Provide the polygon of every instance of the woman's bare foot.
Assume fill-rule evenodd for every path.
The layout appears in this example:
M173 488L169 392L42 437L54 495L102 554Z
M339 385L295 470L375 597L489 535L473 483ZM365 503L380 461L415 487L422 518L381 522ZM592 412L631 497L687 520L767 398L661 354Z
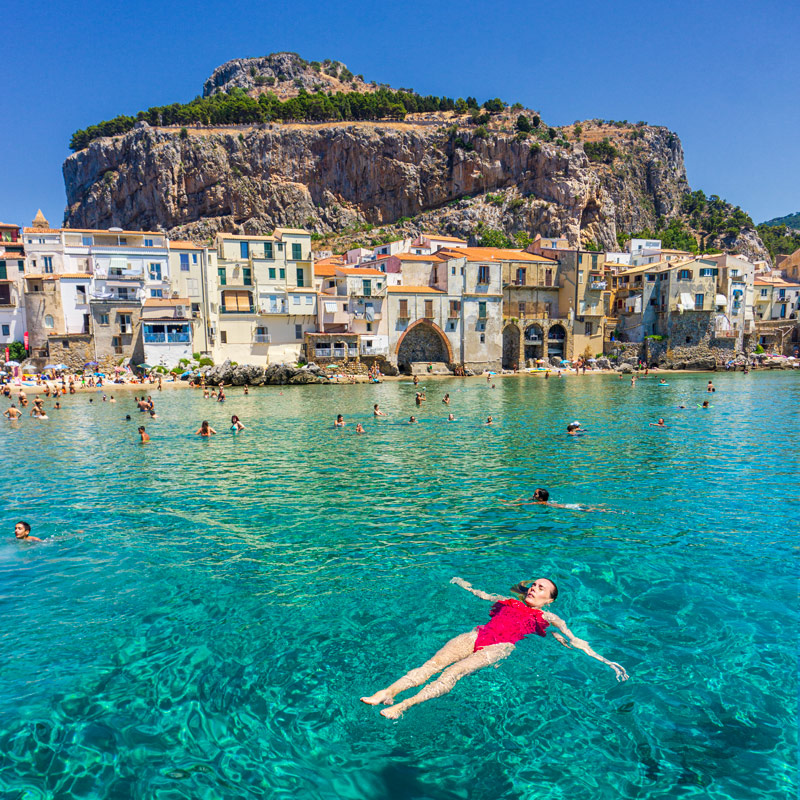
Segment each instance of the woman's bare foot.
M389 691L385 689L379 691L371 696L360 698L362 702L372 705L384 704L389 705L395 702L392 695L387 692Z
M388 707L380 711L381 715L389 719L395 720L402 716L404 708L402 703L395 706Z

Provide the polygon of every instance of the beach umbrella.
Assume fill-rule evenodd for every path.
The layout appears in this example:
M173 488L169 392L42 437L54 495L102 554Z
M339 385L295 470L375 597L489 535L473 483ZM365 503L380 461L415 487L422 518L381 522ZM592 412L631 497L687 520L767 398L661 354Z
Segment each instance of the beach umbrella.
M104 373L96 372L93 374L97 377L106 377Z
M146 363L143 363L136 365L140 368L148 370L150 370L154 368L150 365Z
M20 366L20 362L13 360L12 360L5 362L6 367L7 366L14 367L18 367Z
M49 365L45 365L44 369L46 370L53 369L57 369L59 368L58 365L48 364Z
M192 374L192 370L187 370L183 372L180 377L184 377L188 376Z
M91 361L84 364L85 367L95 366L99 366L99 362L95 361Z
M22 368L22 372L25 373L30 374L34 374L38 372L38 370L34 367L29 365Z

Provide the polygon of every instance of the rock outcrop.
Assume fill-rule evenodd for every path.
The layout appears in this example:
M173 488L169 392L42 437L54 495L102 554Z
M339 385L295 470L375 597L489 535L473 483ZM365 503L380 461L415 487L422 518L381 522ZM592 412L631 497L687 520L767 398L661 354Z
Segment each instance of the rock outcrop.
M285 364L271 364L265 367L249 365L233 365L229 359L222 364L217 366L203 368L201 372L207 384L212 385L220 384L240 386L325 384L330 382L318 365L310 363L301 367L297 367Z

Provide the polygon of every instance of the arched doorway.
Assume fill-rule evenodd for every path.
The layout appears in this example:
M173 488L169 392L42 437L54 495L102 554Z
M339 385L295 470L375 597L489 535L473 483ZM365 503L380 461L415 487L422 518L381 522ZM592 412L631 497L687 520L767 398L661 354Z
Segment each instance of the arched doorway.
M403 334L398 343L397 350L397 359L398 367L403 371L409 372L413 363L418 362L439 362L447 364L452 363L452 351L446 338L440 329L431 323L420 320L412 324Z
M520 341L521 334L519 329L516 325L510 324L503 329L502 365L504 369L514 369L519 367Z
M550 327L548 331L548 354L552 357L564 358L566 334L565 328L559 324L555 324Z
M539 359L543 357L543 331L540 325L534 323L525 328L524 351L524 356L526 361Z

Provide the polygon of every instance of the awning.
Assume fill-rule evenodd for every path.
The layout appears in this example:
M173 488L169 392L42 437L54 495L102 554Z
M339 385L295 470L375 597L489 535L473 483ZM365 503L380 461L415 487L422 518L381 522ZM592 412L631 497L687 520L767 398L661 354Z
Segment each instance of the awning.
M721 306L726 306L728 303L726 296L721 294L716 294L715 304Z
M336 302L324 302L324 308L326 313L335 313L338 307Z
M681 292L679 300L679 307L683 310L689 310L694 308L694 299L689 293Z
M126 258L120 257L111 257L109 267L110 270L116 270L123 271L128 268L128 263Z
M365 317L366 321L370 322L374 321L375 316L374 307L371 305L367 305L365 308Z

